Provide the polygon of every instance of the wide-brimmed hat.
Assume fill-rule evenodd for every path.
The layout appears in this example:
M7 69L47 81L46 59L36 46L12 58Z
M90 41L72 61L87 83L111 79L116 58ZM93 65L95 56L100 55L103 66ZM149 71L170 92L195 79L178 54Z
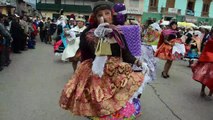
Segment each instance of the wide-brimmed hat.
M85 17L84 15L78 15L76 18L77 23L78 21L82 22L86 22Z
M86 22L87 21L83 18L76 18L77 23L78 21L82 22Z
M113 6L113 3L109 1L97 1L99 2L95 2L94 5L93 9L93 13L95 13L100 10L108 9L111 10Z

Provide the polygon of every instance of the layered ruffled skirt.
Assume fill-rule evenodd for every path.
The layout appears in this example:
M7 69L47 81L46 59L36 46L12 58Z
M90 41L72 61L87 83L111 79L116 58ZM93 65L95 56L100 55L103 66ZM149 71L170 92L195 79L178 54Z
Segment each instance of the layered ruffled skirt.
M149 68L149 71L148 76L149 76L151 81L156 79L156 72L157 62L154 56L154 50L152 46L150 45L142 44L141 49L142 49L142 53L141 60L147 63Z
M67 41L68 44L67 45L62 54L62 58L60 58L64 61L68 61L68 58L71 62L74 61L80 61L80 58L81 54L79 48L80 41L80 37L77 37L77 38L71 41Z
M184 56L184 55L177 53L172 54L172 49L174 48L170 45L163 43L157 50L155 53L155 57L157 57L163 60L179 60L183 58ZM178 43L182 44L182 43L181 39L174 39L170 41L172 42L170 43Z
M60 40L54 43L54 52L56 56L60 56L63 52L65 48L63 44L62 40Z
M109 57L105 65L104 74L101 78L96 75L92 73L92 59L87 60L81 63L78 67L74 75L70 81L66 84L62 92L60 99L60 106L65 109L70 110L73 114L92 118L105 119L109 120L117 117L122 119L139 115L140 111L136 114L137 112L135 103L134 101L138 98L133 98L133 94L137 93L138 88L142 85L144 77L142 73L133 72L131 66L127 63L122 62L120 58L116 57Z
M213 62L206 62L208 63L202 62L198 62L192 66L193 78L195 80L203 84L208 87L212 92L213 90Z

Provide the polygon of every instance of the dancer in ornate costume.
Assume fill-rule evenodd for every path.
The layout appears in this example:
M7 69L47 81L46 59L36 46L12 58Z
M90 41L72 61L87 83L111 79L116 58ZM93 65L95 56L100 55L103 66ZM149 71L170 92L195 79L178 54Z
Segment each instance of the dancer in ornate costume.
M195 59L196 61L201 53L201 38L200 40L201 32L199 31L194 31L193 36L192 38L191 36L191 41L189 42L190 48L190 49L186 55L185 59L186 57L187 59L185 60L189 60L189 68L194 62Z
M200 96L204 97L206 96L205 91L205 89L206 85L209 89L210 90L208 95L209 99L212 95L213 93L213 48L212 50L213 44L213 27L210 34L210 37L206 44L202 53L199 58L198 62L193 65L192 64L193 79L201 83L202 85Z
M76 25L73 29L69 29L65 30L65 34L67 42L68 43L67 46L63 52L62 56L62 60L65 61L67 61L69 59L70 62L72 62L72 64L74 71L76 70L78 61L80 61L80 52L79 47L80 39L80 35L86 28L85 24L86 20L84 18L80 18L80 17L76 19L77 23L77 27Z
M55 40L56 42L54 44L54 52L56 56L61 56L63 52L67 45L67 42L65 34L64 30L65 32L68 28L69 30L69 27L67 23L68 18L67 17L63 15L63 9L61 9L60 14L61 14L56 23L57 27L58 25L56 32L55 30L56 34Z
M66 110L70 110L73 114L87 117L91 119L105 120L120 119L135 119L140 113L140 107L139 100L132 96L137 96L137 91L143 82L144 76L141 72L133 72L131 68L130 64L135 64L140 67L142 64L139 60L132 56L126 44L126 42L122 34L113 23L113 11L110 2L103 1L99 1L94 5L93 12L93 17L95 21L90 23L96 23L90 25L82 34L80 38L81 39L80 44L81 55L82 61L77 68L72 78L65 86L62 92L60 100L60 106ZM98 56L102 53L106 50L104 50L98 54L97 44L99 43L98 47L102 46L100 38L105 38L110 46L106 47L111 50L111 56L110 54L102 56Z
M148 80L147 82L149 83L154 80L156 80L156 70L157 62L154 56L154 54L156 50L157 45L159 40L160 34L162 30L159 25L158 23L154 23L150 25L148 29L147 34L145 35L143 40L142 41L142 61L146 62L148 66L149 70L148 76Z
M155 54L155 56L161 59L166 60L167 60L165 64L164 69L162 73L162 77L165 78L166 78L170 77L168 73L172 64L173 60L181 59L184 56L185 52L185 47L180 38L180 35L177 30L177 22L173 21L170 24L170 29L169 29L162 31L159 42L158 43L157 50Z

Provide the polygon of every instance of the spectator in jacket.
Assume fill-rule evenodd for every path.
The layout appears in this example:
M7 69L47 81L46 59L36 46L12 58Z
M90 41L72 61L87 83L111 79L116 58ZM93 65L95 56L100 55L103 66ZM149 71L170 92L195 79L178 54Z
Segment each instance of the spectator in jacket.
M0 48L1 46L0 51L0 71L3 70L3 66L7 66L9 65L11 61L9 57L9 51L10 43L12 40L12 39L9 32L8 31L5 27L4 25L3 16L4 15L0 14Z

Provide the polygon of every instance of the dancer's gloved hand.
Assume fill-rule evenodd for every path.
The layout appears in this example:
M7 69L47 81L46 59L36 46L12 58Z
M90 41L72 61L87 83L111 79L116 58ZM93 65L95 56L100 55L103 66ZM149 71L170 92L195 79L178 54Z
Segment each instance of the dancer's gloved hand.
M66 38L67 38L67 41L71 44L73 44L75 42L76 36L75 32L73 30L69 30L68 32L67 30L67 34L68 34Z
M142 66L141 64L142 70L143 75L144 74L148 74L149 72L149 68L147 63L146 62L142 62Z
M110 28L106 28L109 26L109 23L100 23L102 24L98 24L100 25L95 29L94 34L96 37L104 37L108 34L114 31Z
M107 56L96 56L93 62L92 68L92 72L97 75L101 78L104 73L104 67L107 60Z

